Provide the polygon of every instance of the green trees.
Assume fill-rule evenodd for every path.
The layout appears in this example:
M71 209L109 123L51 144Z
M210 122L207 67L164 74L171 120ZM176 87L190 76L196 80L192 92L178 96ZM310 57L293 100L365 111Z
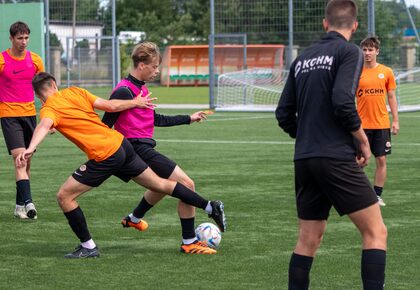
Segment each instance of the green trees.
M156 43L161 46L172 44L206 43L209 30L209 0L200 1L198 0L117 0L117 31L126 30L142 31L146 32L147 39Z

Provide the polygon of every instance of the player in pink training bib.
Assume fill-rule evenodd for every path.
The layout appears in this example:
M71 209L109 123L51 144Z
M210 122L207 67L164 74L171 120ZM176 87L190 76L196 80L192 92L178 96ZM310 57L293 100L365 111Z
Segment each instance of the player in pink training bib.
M131 109L121 113L105 113L102 121L110 127L112 126L126 137L132 144L136 152L152 169L158 176L180 182L192 190L196 189L194 183L188 175L173 161L155 150L156 143L153 138L154 126L166 127L194 123L207 118L203 110L190 115L167 116L158 114L153 109ZM137 45L132 53L133 68L127 78L123 79L112 92L110 99L131 99L139 95L146 98L149 92L144 82L153 80L159 73L159 67L161 60L159 49L154 43L146 42ZM178 208L182 230L182 239L181 252L203 254L212 253L207 246L196 240L194 223L195 217L195 207L180 201ZM152 207L165 196L149 190L145 192L144 196L137 208L122 221L123 226L133 226L133 222L139 222ZM210 201L204 210L209 214L213 212L212 217L223 232L226 228L226 223L222 201Z
M19 21L11 25L9 32L12 47L0 53L0 112L1 124L4 138L8 152L16 160L17 156L27 148L32 137L36 124L36 111L34 101L34 93L31 82L36 73L43 71L44 67L40 56L26 49L29 41L30 30L27 24ZM14 212L14 217L22 219L37 219L37 211L33 202L30 184L30 162L28 165L20 168L15 166L16 188L16 204Z

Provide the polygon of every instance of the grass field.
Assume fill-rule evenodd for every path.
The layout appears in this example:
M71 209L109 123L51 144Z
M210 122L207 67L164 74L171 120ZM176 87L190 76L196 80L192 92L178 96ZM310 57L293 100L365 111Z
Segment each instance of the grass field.
M224 200L229 229L223 236L219 254L212 256L191 256L179 253L180 229L175 199L166 198L148 214L149 230L143 233L121 227L119 222L138 202L144 190L133 183L125 184L113 177L99 187L84 195L79 201L86 215L91 232L103 255L99 259L68 261L62 256L75 247L78 241L71 231L55 200L55 192L65 180L85 159L84 154L59 134L49 136L39 148L33 159L32 176L32 188L39 215L38 221L21 221L13 218L15 188L11 162L3 144L0 156L0 289L287 289L287 272L289 260L297 236L293 178L293 145L290 139L278 129L272 113L216 113L206 122L193 125L156 129L159 151L173 158L195 180L198 191L207 198ZM389 230L389 248L387 260L386 289L419 290L419 251L420 195L417 185L420 166L420 138L418 133L420 112L400 115L401 132L394 140L388 167L389 179L384 192L384 199L387 205L382 211ZM311 289L361 289L360 274L360 236L346 217L341 218L333 211L325 238L313 266L311 276ZM198 211L196 223L207 222L208 218L202 211ZM367 170L371 177L373 167L371 164ZM181 111L162 111L173 115Z
M150 85L149 87L149 91L152 92L152 97L158 98L157 102L161 104L209 104L209 87L163 87ZM95 87L87 89L97 96L108 99L111 92L111 87Z

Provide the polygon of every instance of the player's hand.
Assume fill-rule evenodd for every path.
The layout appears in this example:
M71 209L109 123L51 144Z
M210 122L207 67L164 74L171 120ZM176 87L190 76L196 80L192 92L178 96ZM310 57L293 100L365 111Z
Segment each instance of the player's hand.
M361 143L360 146L360 151L356 158L356 160L357 164L361 167L363 167L367 166L371 157L371 152L369 143L368 142L366 143Z
M393 135L397 135L400 129L399 122L397 121L393 121L392 124L391 128L391 132Z
M191 120L191 123L198 122L203 121L201 120L206 120L207 118L207 114L203 111L200 111L196 112L190 116Z
M28 161L32 156L35 150L36 149L32 149L28 148L19 154L18 155L16 158L16 166L19 168L26 166L26 165Z
M55 134L57 130L55 128L51 128L49 131L50 136L51 135Z
M156 106L157 105L153 104L153 101L157 100L157 98L150 98L150 97L152 93L150 93L143 97L142 92L139 95L134 98L134 101L136 105L136 107L141 108L148 108L153 110Z

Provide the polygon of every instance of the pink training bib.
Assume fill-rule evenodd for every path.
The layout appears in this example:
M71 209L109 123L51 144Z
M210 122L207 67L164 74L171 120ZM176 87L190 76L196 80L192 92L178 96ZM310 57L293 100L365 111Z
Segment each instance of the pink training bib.
M154 110L146 108L144 109L135 108L121 112L115 124L114 123L114 128L122 134L127 138L152 138L154 131ZM114 91L120 87L129 87L136 97L142 91L144 98L149 92L145 85L142 86L141 90L135 85L127 79L122 79L117 85L114 90Z
M25 103L34 101L34 92L32 86L32 79L36 72L36 70L31 57L30 51L27 49L25 57L23 60L14 60L5 50L2 53L5 63L3 70L0 74L0 102L17 103Z

